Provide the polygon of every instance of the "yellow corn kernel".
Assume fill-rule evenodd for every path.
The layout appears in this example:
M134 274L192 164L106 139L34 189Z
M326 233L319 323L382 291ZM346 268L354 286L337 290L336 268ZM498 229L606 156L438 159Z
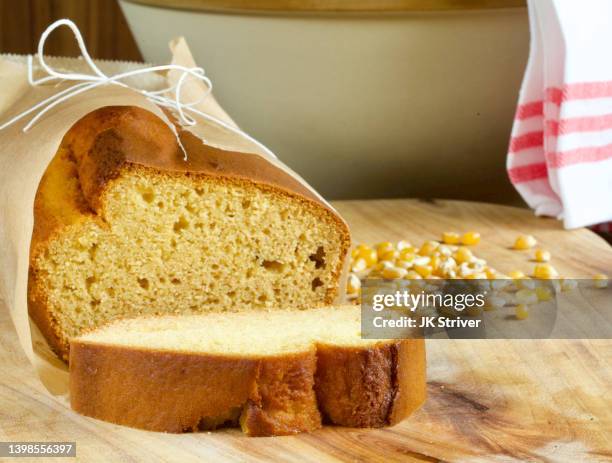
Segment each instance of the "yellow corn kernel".
M537 281L533 280L528 277L523 278L516 281L516 285L518 289L523 289L534 290L537 285Z
M523 320L528 318L529 314L528 307L523 304L520 304L515 307L515 317L519 320Z
M486 303L484 307L486 311L504 307L506 302L505 299L499 296L491 295L493 296L488 297L486 301Z
M373 267L378 261L378 255L376 250L368 247L363 248L358 250L357 258L363 258L366 262L367 268Z
M536 304L539 299L535 291L530 289L522 289L516 292L516 300L520 303L525 305L529 305Z
M378 260L383 261L387 261L394 262L399 256L399 252L395 250L389 250L389 251L382 253L378 252Z
M453 252L452 248L453 246L442 244L436 250L436 254L443 257L448 257L452 256Z
M358 258L353 262L351 270L353 272L362 272L362 271L366 270L367 266L366 260L362 258Z
M362 243L360 244L359 244L353 249L358 253L362 251L365 250L373 249L372 247L366 244Z
M442 235L442 241L446 244L452 244L450 245L458 244L460 241L460 236L458 233L454 232L444 232Z
M426 265L416 265L415 264L414 269L422 278L428 278L432 273L432 269L430 266Z
M464 278L469 279L487 279L487 277L485 273L483 272L477 272L469 274Z
M389 261L379 261L376 265L375 264L374 271L378 272L382 272L384 269L388 268L393 267L393 262Z
M493 290L500 291L501 291L508 288L508 287L512 286L512 281L511 283L510 278L504 275L498 274L495 280L491 282L491 286Z
M452 277L456 276L456 270L457 266L456 262L453 257L448 257L441 262L437 269L436 273L442 277Z
M561 280L561 290L564 291L569 291L573 290L577 288L577 281L573 279L569 279L563 278Z
M421 247L419 250L419 255L424 256L429 256L439 247L439 243L435 241L426 241Z
M431 258L429 265L432 269L432 271L434 271L438 269L440 264L440 257L436 255L433 255Z
M549 287L543 286L540 286L536 287L535 292L537 296L539 301L548 301L552 299L553 297L552 291Z
M533 272L535 278L544 279L549 279L557 277L558 273L555 268L551 265L547 263L543 263L541 264L536 264L534 270L534 274Z
M454 257L455 261L460 264L462 263L471 261L473 257L472 251L465 247L461 247L455 252Z
M397 243L396 248L397 250L401 252L406 249L409 249L414 250L414 249L410 242L406 240L401 240Z
M526 276L523 271L518 270L514 270L510 272L509 272L508 276L512 279L521 279L526 278Z
M465 233L464 233L461 238L461 244L466 245L477 245L480 241L480 233L474 231L470 231Z
M415 266L416 265L420 265L422 266L426 265L430 265L429 264L431 260L431 257L427 256L416 256L413 262Z
M407 269L411 269L413 266L413 262L408 260L401 259L401 257L395 261L395 265L400 268Z
M414 248L405 248L407 249L402 249L399 253L399 258L403 260L411 261L414 260L415 256L415 252Z
M485 266L484 271L488 279L492 279L493 280L497 278L498 278L498 274L496 270L490 267L486 267Z
M351 273L348 278L347 285L347 294L349 295L353 295L358 293L361 287L361 282L359 278L354 274Z
M357 258L359 254L359 249L357 248L355 248L351 250L351 256L354 260L355 259Z
M594 284L594 286L599 289L602 289L607 288L608 284L608 279L607 275L603 274L597 274L593 276Z
M531 235L520 235L516 240L514 244L514 250L524 250L533 248L537 244L537 240Z
M535 261L543 263L548 262L551 260L551 253L548 251L541 249L536 249L534 253L534 259Z
M406 269L395 267L388 267L382 270L382 274L383 278L388 279L393 279L404 278L407 274L408 273Z
M422 279L422 277L419 273L414 270L409 270L411 271L408 271L405 277L405 279L411 280L415 280Z
M387 252L395 250L393 243L386 241L387 242L383 242L376 244L375 248L379 256L379 257L383 254Z

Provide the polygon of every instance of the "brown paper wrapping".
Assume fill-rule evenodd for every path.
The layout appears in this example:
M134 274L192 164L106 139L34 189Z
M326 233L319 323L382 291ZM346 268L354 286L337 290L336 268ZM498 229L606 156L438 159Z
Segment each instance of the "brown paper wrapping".
M0 131L0 280L0 295L9 311L23 349L47 390L60 401L67 404L68 374L66 365L55 356L34 324L29 321L27 305L27 289L30 242L33 228L33 203L40 179L57 150L64 135L73 124L88 113L104 106L119 105L139 106L156 114L170 124L161 109L136 91L115 85L104 85L75 96L53 108L25 133L21 130L35 113ZM27 79L26 57L5 54L0 57L0 124L74 83L46 84L31 87ZM230 130L196 115L190 114L198 123L188 129L209 145L228 150L259 155L290 174L323 200L305 181L272 155L248 139ZM180 76L179 71L172 70L165 75L149 73L129 78L123 81L135 89L158 90L171 86ZM171 41L172 63L192 67L196 65L183 38ZM232 127L238 127L211 95L196 106L200 111L220 119ZM71 58L46 58L47 62L56 69L84 73L90 72L82 60ZM185 102L196 101L206 90L205 83L188 78L184 85L181 100ZM147 66L135 63L97 61L96 65L108 75ZM340 288L344 288L344 276Z

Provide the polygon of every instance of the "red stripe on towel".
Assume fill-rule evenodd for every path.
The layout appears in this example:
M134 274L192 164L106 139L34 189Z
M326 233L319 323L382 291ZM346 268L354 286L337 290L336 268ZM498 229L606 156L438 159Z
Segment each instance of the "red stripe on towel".
M612 159L612 144L596 147L585 147L554 153L547 153L546 157L549 167L554 168L561 168L567 166L576 164L598 162Z
M557 122L553 120L546 121L547 133L555 136L578 132L587 132L600 131L612 129L612 114L605 114L607 115L589 116L563 119Z
M509 152L512 153L516 153L523 150L544 145L543 144L543 131L539 131L535 132L530 132L516 137L512 137L510 141Z
M530 164L522 166L514 167L508 170L510 181L514 184L516 184L534 180L548 177L547 168L546 163L538 163L534 164Z
M523 120L528 119L534 117L543 116L543 101L539 100L541 101L536 101L519 105L516 112L515 119L519 120Z
M559 106L562 102L570 100L587 99L608 98L612 97L612 81L601 81L599 82L584 82L568 84L560 88L558 87L550 87L546 89L546 100Z

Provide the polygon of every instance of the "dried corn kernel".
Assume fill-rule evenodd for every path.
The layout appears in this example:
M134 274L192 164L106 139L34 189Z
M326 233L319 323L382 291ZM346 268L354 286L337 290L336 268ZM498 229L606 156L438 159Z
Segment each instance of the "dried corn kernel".
M403 260L407 260L410 261L414 260L415 256L415 250L412 248L407 248L400 251L399 258Z
M514 249L517 250L524 250L532 248L537 244L537 240L531 235L520 235L516 240L514 245Z
M491 282L491 285L492 289L497 290L502 290L508 287L513 284L512 283L511 281L508 277L504 278L503 276L498 274L495 280Z
M395 261L395 265L400 268L407 269L411 269L413 266L413 262L409 260L405 260L400 258Z
M466 279L481 279L486 280L487 278L485 273L481 272L476 272L474 273L473 273L466 275Z
M454 232L444 232L442 235L442 241L446 244L453 244L451 245L458 244L460 241L460 236L458 233Z
M377 263L374 268L374 271L381 272L384 270L384 269L394 267L393 262L389 261L381 261Z
M456 262L461 263L468 262L472 260L473 256L472 252L469 249L465 247L461 247L454 253L454 258Z
M425 265L429 265L431 258L428 256L416 256L413 262L415 266L416 265L420 265L422 266Z
M530 277L526 277L521 279L517 280L516 284L517 288L522 289L534 290L537 286L537 282L536 281L529 278Z
M384 269L383 268L382 274L383 278L388 279L393 279L404 278L407 274L407 270L403 269L404 268L392 267L388 267Z
M415 264L414 269L422 278L428 278L432 273L433 269L428 265L416 265Z
M453 249L452 251L451 246L443 244L438 247L436 251L440 256L447 257L451 256L453 253Z
M607 287L608 285L608 279L607 275L603 274L597 274L593 276L594 284L595 288L603 289Z
M537 296L539 301L548 301L552 299L553 297L552 291L550 288L543 286L540 286L536 287L535 292Z
M356 294L358 293L361 287L361 282L359 278L354 274L350 274L348 278L347 285L347 294L351 295Z
M432 269L433 270L437 270L440 264L440 257L436 255L432 255L431 258L429 265Z
M352 272L361 272L365 270L366 270L367 266L365 259L361 258L357 258L353 263L351 269Z
M491 310L495 308L500 308L504 307L506 302L504 298L497 296L489 296L491 297L487 298L485 306L485 310Z
M426 241L421 247L419 250L419 255L424 256L429 256L439 247L439 243L435 241Z
M521 279L526 278L526 276L523 271L518 270L514 270L510 272L509 272L508 276L512 279Z
M358 250L357 258L363 258L366 262L367 268L374 266L378 261L378 256L377 251L369 247L365 247Z
M515 307L515 317L519 320L523 320L528 318L529 314L528 307L523 304L519 304L519 305Z
M496 270L490 267L485 267L484 270L485 275L486 273L487 278L493 280L497 278L498 276L498 274Z
M384 252L385 253L378 252L378 260L383 261L389 261L394 262L399 256L399 252L395 250L391 250Z
M472 274L474 271L469 265L467 262L463 262L459 267L458 272L459 276L463 277L467 277L467 276Z
M422 276L414 270L411 270L406 274L405 279L411 280L415 280L422 279Z
M395 250L393 243L389 242L390 241L387 241L376 244L375 248L379 256L387 252Z
M569 291L573 290L577 288L577 281L572 279L561 278L561 290L564 291Z
M461 244L466 245L477 245L480 241L480 233L474 231L471 231L464 233L462 237L461 238Z
M414 250L414 249L410 242L405 240L401 240L397 243L396 248L400 252L406 249Z
M552 265L545 263L542 264L537 264L534 269L534 277L541 279L549 279L557 277L558 273Z
M530 289L522 289L516 292L516 299L520 304L529 305L536 304L539 300L537 295L535 291Z
M535 261L544 263L545 262L549 262L551 258L551 254L547 251L542 249L537 249L534 254L534 259Z

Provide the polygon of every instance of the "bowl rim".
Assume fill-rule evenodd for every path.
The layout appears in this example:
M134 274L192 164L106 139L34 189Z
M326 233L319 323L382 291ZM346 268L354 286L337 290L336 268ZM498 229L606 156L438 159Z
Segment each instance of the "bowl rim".
M119 0L125 2L169 9L216 12L223 13L307 13L326 12L331 13L354 12L358 13L379 12L409 12L462 10L516 8L526 7L526 0Z

